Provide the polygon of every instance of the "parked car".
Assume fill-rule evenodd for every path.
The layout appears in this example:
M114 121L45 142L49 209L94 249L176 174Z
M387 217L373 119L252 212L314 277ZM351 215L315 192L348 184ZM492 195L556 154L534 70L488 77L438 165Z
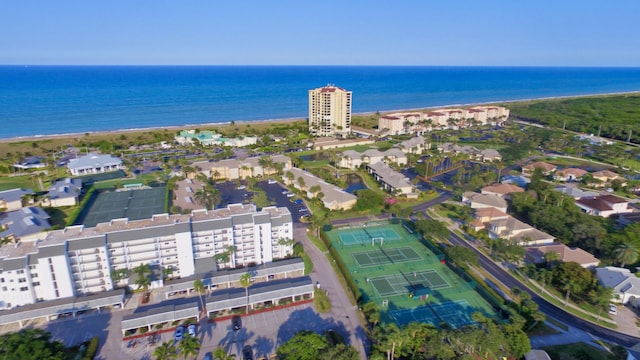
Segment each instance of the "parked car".
M213 357L211 352L207 352L204 357L203 360L213 360Z
M184 329L182 326L178 326L175 331L175 341L180 341L182 338L184 334Z
M197 332L196 326L195 324L191 324L190 326L189 324L187 331L190 336L195 337Z
M238 190L242 190L246 189L246 186L245 185L241 185L235 188Z
M269 179L268 182L268 184L276 184L277 182L277 181L273 179Z
M242 321L240 316L234 316L232 319L232 326L234 331L239 331L242 327Z
M293 202L296 204L302 204L303 202L303 200L301 199L297 199Z
M616 305L612 304L609 304L609 314L614 315L618 314L617 313L617 309Z
M293 197L296 195L292 193L286 193L286 196L289 197Z
M243 360L253 360L253 351L251 346L250 345L246 345L245 347L244 345L242 352L243 356Z

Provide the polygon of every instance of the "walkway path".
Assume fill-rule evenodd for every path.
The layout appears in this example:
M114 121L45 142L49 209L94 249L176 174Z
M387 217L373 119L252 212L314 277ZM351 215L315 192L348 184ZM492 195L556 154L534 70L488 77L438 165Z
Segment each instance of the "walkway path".
M336 323L343 323L349 335L350 344L354 346L361 355L362 360L367 360L368 344L368 340L366 335L364 326L360 320L358 307L352 304L337 276L325 253L319 250L310 240L307 235L307 227L303 224L297 224L294 229L294 239L301 241L304 246L305 252L310 258L313 264L313 271L309 275L314 282L320 284L321 288L327 290L332 306L332 311L328 314L324 314L334 318Z

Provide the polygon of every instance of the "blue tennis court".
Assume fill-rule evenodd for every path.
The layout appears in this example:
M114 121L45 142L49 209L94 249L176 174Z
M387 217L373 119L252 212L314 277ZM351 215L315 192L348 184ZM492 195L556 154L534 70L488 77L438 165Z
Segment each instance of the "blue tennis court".
M470 305L466 300L458 300L441 303L428 304L411 309L391 310L391 315L396 321L399 324L405 325L411 322L426 322L437 326L441 323L446 323L455 328L459 328L476 323L471 316L477 310Z

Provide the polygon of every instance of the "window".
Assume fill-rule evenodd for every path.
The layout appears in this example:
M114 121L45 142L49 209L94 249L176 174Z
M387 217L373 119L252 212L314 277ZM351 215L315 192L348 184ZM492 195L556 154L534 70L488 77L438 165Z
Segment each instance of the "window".
M23 291L28 291L28 287L22 287L21 286L20 291L25 292Z
M36 273L32 273L32 278L37 278L38 276L38 274Z
M34 282L31 284L35 287L36 286L40 286L40 282Z
M8 290L7 287L2 287L2 291L6 292Z
M17 269L16 274L24 274L24 270L22 269L18 270Z
M5 278L0 278L0 283L4 283L5 282Z
M26 278L20 278L18 279L19 283L23 283L26 282Z

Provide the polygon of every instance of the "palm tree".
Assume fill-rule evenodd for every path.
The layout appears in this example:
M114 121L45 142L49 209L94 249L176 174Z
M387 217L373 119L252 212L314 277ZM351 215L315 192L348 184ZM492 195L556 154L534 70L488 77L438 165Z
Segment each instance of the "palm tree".
M214 360L231 360L235 359L235 355L231 354L228 354L228 353L225 348L221 347L219 347L214 350L212 355Z
M580 290L580 286L575 280L571 279L562 285L562 291L566 291L565 300L565 306L567 306L570 295L573 291L574 294L575 292Z
M620 246L614 251L614 255L616 260L621 263L620 267L624 267L627 264L631 264L635 263L638 259L639 254L638 249L634 246L630 244L625 243Z
M206 307L204 302L202 298L202 295L206 292L206 288L202 280L199 279L194 281L193 286L194 290L198 293L198 297L200 300L202 306L202 310L206 313Z
M151 282L147 274L151 274L151 270L148 264L141 264L132 270L137 276L137 278L135 282L139 289L144 289L145 292L147 292Z
M153 355L156 360L171 360L176 358L176 348L171 341L165 341L159 346L154 350Z
M560 254L556 251L552 250L544 254L544 258L547 264L548 268L552 267L555 263L561 260L561 258Z
M217 189L207 186L206 186L201 189L197 190L194 194L194 200L200 205L208 209L213 209L220 200L220 195Z
M250 273L245 273L240 277L239 281L240 285L244 288L245 288L246 298L247 305L246 306L246 314L248 314L249 300L248 295L248 289L251 285L251 278L252 278Z
M199 352L200 348L200 341L196 338L187 334L186 334L180 342L178 346L180 351L180 355L186 360L190 356L197 356Z

